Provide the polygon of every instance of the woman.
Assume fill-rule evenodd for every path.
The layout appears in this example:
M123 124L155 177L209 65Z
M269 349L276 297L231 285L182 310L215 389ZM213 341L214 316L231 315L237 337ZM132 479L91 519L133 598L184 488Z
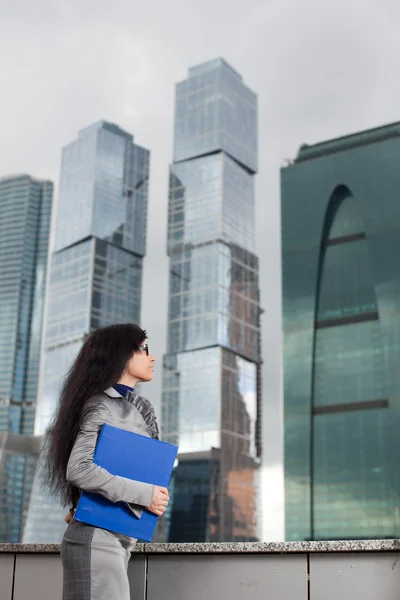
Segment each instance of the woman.
M67 377L62 390L58 409L53 426L48 434L45 447L46 481L52 492L59 495L63 504L72 506L66 518L68 525L61 546L61 552L64 574L63 600L129 600L130 596L127 569L131 551L136 543L135 539L88 525L74 520L73 516L81 490L98 493L115 502L123 501L128 503L134 515L140 518L144 506L158 516L163 515L168 504L168 489L112 475L92 461L98 435L104 423L150 437L158 438L159 432L154 409L148 401L135 393L134 388L138 382L152 381L155 357L149 354L145 331L133 324L119 324L95 330L86 340Z

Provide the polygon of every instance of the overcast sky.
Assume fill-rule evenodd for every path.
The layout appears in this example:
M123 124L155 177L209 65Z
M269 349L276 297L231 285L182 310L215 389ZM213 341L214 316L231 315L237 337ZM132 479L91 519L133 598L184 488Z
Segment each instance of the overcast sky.
M262 303L266 311L263 324L264 454L263 539L279 539L283 535L282 489L281 358L279 171L284 159L294 157L301 142L311 143L400 119L400 80L398 70L400 51L400 3L396 0L165 0L35 0L0 0L0 176L21 172L58 181L61 147L75 138L79 129L101 118L112 121L134 134L137 143L151 149L148 245L144 278L142 324L149 332L152 349L160 358L165 350L168 268L165 251L167 213L168 169L172 154L174 84L186 77L188 67L222 55L244 77L244 81L259 95L259 174L257 178L257 250L260 257ZM146 394L159 406L161 368Z

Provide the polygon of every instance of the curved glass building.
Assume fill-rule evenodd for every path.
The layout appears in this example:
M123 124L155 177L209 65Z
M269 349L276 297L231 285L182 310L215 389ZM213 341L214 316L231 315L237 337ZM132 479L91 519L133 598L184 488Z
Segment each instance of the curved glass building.
M400 479L397 462L400 445L398 432L400 424L400 264L400 205L397 195L400 191L400 174L397 164L400 154L400 124L395 124L311 146L302 146L295 161L281 172L282 196L282 245L283 277L285 458L286 534L287 540L308 540L380 538L398 538L400 533Z

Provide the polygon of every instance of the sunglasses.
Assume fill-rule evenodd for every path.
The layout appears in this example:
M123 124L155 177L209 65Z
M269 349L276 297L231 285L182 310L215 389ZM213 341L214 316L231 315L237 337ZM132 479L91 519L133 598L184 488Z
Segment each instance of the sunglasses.
M140 350L142 352L144 351L148 357L149 355L149 349L148 344L144 344L140 346L139 345L138 350Z

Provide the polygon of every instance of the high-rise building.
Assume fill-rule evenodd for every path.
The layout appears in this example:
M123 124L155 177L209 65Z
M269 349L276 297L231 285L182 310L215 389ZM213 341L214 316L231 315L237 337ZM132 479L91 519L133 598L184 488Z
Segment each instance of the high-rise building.
M4 445L9 433L16 438L20 435L29 435L33 433L38 380L49 239L53 193L53 184L49 181L37 180L25 174L0 179L0 435L3 434ZM26 511L26 499L32 484L32 474L22 478L27 462L35 461L37 457L26 458L27 454L23 452L17 458L14 452L7 454L7 448L0 445L0 541L20 542Z
M43 435L55 410L61 383L87 335L97 328L120 322L140 322L142 267L146 244L149 162L149 151L134 143L132 136L113 124L101 121L79 132L79 138L63 149L54 251L52 256L46 314L45 344L40 388L41 392L36 417L35 434ZM54 500L45 497L40 491L40 478L36 476L24 541L58 541L64 528L60 507L55 507ZM42 519L45 505L46 521Z
M400 449L400 379L397 374L400 361L400 240L400 175L396 164L400 157L400 123L309 146L303 144L294 163L282 169L282 240L283 282L286 537L290 540L380 538L398 538L400 533L400 478L397 459Z
M164 380L162 400L162 420L163 438L180 446L179 461L172 480L172 500L166 522L166 536L169 541L205 541L256 540L258 536L258 518L261 390L260 385L260 322L258 259L254 254L255 234L254 176L257 169L257 96L244 84L240 75L221 58L189 69L189 77L176 86L174 161L170 170L168 237L168 253L170 260L168 347L164 362Z
M22 539L34 476L40 449L41 440L40 436L20 435L9 433L0 433L0 541L8 543L20 543Z

